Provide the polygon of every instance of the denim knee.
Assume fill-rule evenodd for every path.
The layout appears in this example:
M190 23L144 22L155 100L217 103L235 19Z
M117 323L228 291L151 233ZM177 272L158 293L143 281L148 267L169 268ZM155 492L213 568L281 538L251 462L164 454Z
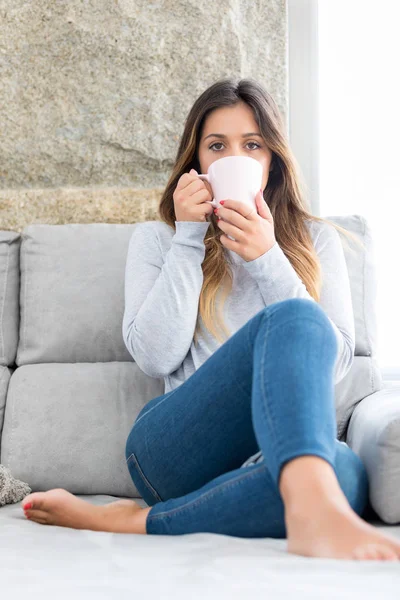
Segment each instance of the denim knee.
M369 494L369 483L366 469L362 461L346 443L342 442L336 441L337 444L335 462L335 470L340 486L353 510L360 516L364 511L368 502Z
M263 309L265 315L270 319L277 313L273 320L275 321L274 327L282 325L286 322L292 321L294 317L299 317L295 324L300 326L300 332L303 319L306 330L309 326L306 319L310 319L319 323L324 326L329 338L329 334L332 342L332 347L338 349L338 344L335 332L331 322L322 307L314 300L306 298L291 298L268 306Z
M304 317L308 316L325 323L329 328L333 328L325 312L320 305L320 304L312 299L304 298L291 298L286 300L278 302L275 305L279 310L282 314L282 311L287 312L291 317L295 316ZM268 310L268 306L263 310Z

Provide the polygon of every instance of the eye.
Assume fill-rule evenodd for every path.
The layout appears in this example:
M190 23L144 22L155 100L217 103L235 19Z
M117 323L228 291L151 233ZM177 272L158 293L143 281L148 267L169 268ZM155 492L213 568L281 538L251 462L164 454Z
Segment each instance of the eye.
M248 142L248 144L252 144L256 146L256 148L260 148L260 145L255 142Z
M209 150L210 149L214 151L218 151L219 150L215 150L214 147L214 146L218 145L222 145L222 143L221 142L217 142L212 144L209 146Z
M223 145L222 142L215 142L209 146L209 149L215 152L219 152L220 151L219 149L215 149L214 147L219 145ZM261 147L258 143L254 142L248 142L246 145L252 144L251 145L255 146L255 148L251 148L251 150L253 149L257 149Z

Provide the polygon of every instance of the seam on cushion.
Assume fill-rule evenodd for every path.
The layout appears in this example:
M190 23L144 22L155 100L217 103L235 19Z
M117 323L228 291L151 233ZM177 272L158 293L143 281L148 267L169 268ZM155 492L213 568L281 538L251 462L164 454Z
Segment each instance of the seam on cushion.
M10 441L9 460L9 464L11 464L12 450L13 439L15 426L15 403L16 405L15 399L14 399L11 411L11 426ZM6 406L8 403L8 389L7 392L7 401Z
M367 324L365 306L365 289L366 267L366 250L363 254L363 279L362 283L363 287L363 291L362 295L363 297L362 301L363 311L363 317L365 329L367 345L368 352L371 357L371 349L369 333L367 328ZM366 236L366 221L362 216L363 232L362 230L363 237L363 241L365 244ZM370 246L369 248L370 252L371 250Z
M0 441L1 443L3 429L4 427L4 416L5 414L7 397L8 387L5 393L5 401L3 411L3 422L1 423L0 430ZM1 375L0 382L0 386L2 385L6 369L8 370L7 367L4 367ZM1 449L1 445L0 443L0 447ZM1 454L0 452L0 456L1 458Z
M26 251L25 253L25 275L24 296L24 314L23 335L23 340L22 349L26 351L26 333L27 313L27 280L28 276L27 261L27 257L28 253ZM25 238L25 242L26 240L28 238ZM22 248L22 243L21 245L21 250Z
M6 369L8 372L8 368L4 366L3 365L2 373L0 379L0 390L2 385ZM5 410L6 402L5 401L4 408L4 412ZM1 435L2 428L0 429L0 433ZM7 391L5 396L6 397L7 395ZM1 441L1 437L0 435L0 439Z
M374 379L374 371L372 367L372 359L370 355L369 360L369 372L370 378L369 376L370 381L370 385L373 392L377 390L375 390Z
M380 434L378 441L378 445L382 447L388 446L387 445L387 440L391 434L391 430L395 428L395 427L399 427L400 423L400 418L396 418L392 420L391 421L383 431L386 432L387 435L386 435L384 440L382 440L382 436Z
M7 243L7 257L6 270L4 280L4 294L1 309L0 322L1 320L0 328L1 346L2 350L2 354L1 358L5 364L6 360L5 359L4 336L3 324L4 308L6 295L8 278L9 264L10 249L10 245Z
M380 460L386 462L386 467L390 469L394 463L396 465L397 456L392 450L390 444L391 430L400 425L400 417L392 420L388 426L383 430L386 432L385 439L382 439L382 434L380 434L377 440L377 445L385 455ZM385 523L387 518L391 520L397 519L397 512L390 504L391 498L385 497L383 510L385 513ZM386 477L387 485L391 485L393 477Z

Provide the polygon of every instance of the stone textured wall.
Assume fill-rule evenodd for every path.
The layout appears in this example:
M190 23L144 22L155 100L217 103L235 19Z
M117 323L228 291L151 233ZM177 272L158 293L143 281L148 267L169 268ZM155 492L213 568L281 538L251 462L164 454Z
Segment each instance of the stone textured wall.
M122 191L120 223L129 215L141 220L146 213L140 203L159 196L169 176L186 116L195 99L216 80L227 76L252 77L260 81L275 98L287 123L287 0L174 0L151 2L140 0L0 0L0 202L1 228L19 228L27 222L45 222L52 215L53 222L63 222L69 209L72 222L79 222L86 215L85 190L89 202L96 190L111 201L118 214L118 189ZM132 203L133 213L122 206L125 202ZM107 221L100 211L93 219ZM75 202L74 207L68 204L69 193Z

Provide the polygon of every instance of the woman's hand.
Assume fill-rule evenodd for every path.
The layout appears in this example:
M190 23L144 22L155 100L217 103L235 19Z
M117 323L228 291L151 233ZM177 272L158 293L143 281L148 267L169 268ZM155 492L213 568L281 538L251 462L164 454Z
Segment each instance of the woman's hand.
M223 202L223 206L215 211L216 215L224 219L218 220L218 226L225 233L219 237L224 247L235 252L247 262L254 260L267 252L276 242L274 231L274 222L269 208L263 197L261 189L256 196L256 209L251 210L248 204L240 201L228 199ZM236 240L234 241L226 236L230 235Z
M184 173L180 178L173 194L174 208L176 221L183 221L206 222L207 216L212 215L213 209L213 205L206 203L212 200L212 190L208 183L200 179L196 170L192 168L189 173Z

